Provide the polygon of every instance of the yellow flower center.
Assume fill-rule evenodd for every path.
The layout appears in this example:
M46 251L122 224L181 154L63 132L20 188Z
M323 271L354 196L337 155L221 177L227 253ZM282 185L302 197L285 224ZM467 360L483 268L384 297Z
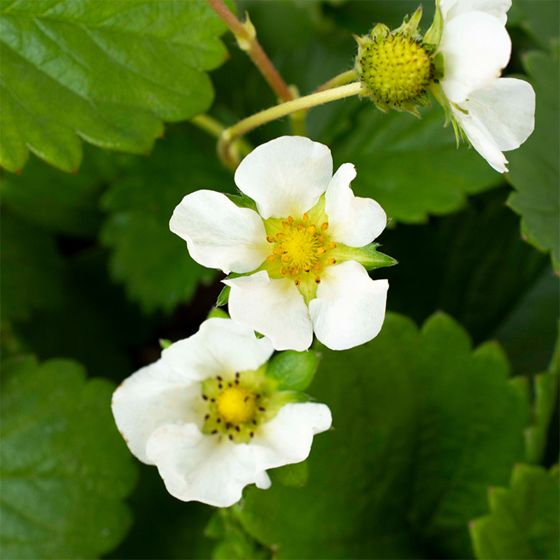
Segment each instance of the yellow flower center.
M298 287L303 280L313 279L316 283L320 283L320 274L326 264L335 264L335 259L327 257L327 253L336 247L326 233L329 222L325 221L317 225L310 223L309 216L305 213L300 220L296 220L291 216L281 222L281 230L267 237L267 241L273 245L272 253L267 259L268 263L275 266L280 276L289 278L294 280Z
M226 389L218 395L216 402L217 410L219 414L225 422L233 424L239 424L248 422L254 418L256 410L256 396L242 387L234 386Z
M414 102L422 95L433 80L434 75L431 57L422 44L412 38L397 33L378 37L364 43L361 47L358 63L361 80L366 86L374 100L389 106L398 107L404 103Z

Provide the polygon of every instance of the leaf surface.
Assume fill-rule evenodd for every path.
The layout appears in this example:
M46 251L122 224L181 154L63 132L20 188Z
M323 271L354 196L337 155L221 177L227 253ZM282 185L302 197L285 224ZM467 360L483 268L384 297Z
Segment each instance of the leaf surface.
M0 549L2 558L95 558L114 547L124 536L130 524L130 513L122 500L129 494L136 480L136 469L131 457L116 429L110 411L110 401L113 385L102 379L86 380L83 368L75 362L64 360L52 360L39 365L34 358L13 358L4 365L1 415L2 419L0 476L2 483Z
M74 171L79 167L82 155L81 139L104 148L135 153L148 152L156 138L163 134L163 121L185 120L208 109L213 97L212 86L206 72L218 66L225 58L226 51L219 38L225 27L204 0L82 0L4 0L0 5L0 56L3 66L0 74L1 118L0 165L11 171L21 170L27 160L29 149L49 163L65 171Z
M447 315L435 315L419 330L409 319L389 313L380 336L366 345L343 353L326 351L310 391L318 401L327 403L333 411L333 430L316 437L308 462L309 477L305 488L290 488L277 484L265 492L249 487L238 513L246 530L266 546L274 546L279 558L388 558L469 557L472 553L469 542L468 521L485 512L488 485L507 484L513 464L524 457L523 431L528 417L528 398L508 382L509 366L503 354L495 344L486 344L473 351L465 331Z

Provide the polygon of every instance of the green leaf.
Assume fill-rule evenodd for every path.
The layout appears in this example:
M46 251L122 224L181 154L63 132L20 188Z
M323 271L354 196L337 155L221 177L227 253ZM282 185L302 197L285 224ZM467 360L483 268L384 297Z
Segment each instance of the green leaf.
M21 169L27 160L29 149L49 163L66 171L77 170L81 160L81 139L104 148L143 154L150 150L155 139L163 134L163 121L181 121L204 111L211 105L213 90L206 71L217 67L225 58L226 51L218 37L226 28L205 1L199 0L182 1L174 0L86 0L77 3L73 0L7 0L0 5L0 56L2 63L0 90L2 108L0 164L11 172Z
M510 196L508 203L514 211L521 215L521 229L526 240L542 251L550 252L555 271L560 271L560 231L558 227L560 220L560 199L558 195L558 187L560 143L557 124L560 119L558 93L560 71L557 57L540 52L532 52L524 57L524 66L531 79L536 92L536 120L534 133L519 149L508 154L510 162L510 171L507 178L516 191Z
M265 492L249 488L240 507L240 517L246 530L265 545L275 545L277 558L400 558L467 557L471 555L467 525L469 520L485 512L487 486L507 483L513 464L524 457L523 430L527 421L527 398L508 383L509 367L503 354L495 344L487 344L472 351L468 337L461 327L446 315L435 315L419 331L411 321L401 316L388 313L382 333L367 345L344 352L325 351L316 380L310 390L318 401L329 404L333 414L333 430L316 437L308 463L309 481L305 487L296 489L275 485Z
M513 472L510 489L492 488L489 497L491 514L473 521L470 528L476 557L483 560L524 559L530 560L545 559L556 560L560 555L560 534L558 522L560 515L558 495L560 491L558 467L554 468L549 472L540 467L524 465L518 465Z
M37 309L26 319L12 322L14 334L21 342L26 352L32 353L42 360L62 355L80 362L90 371L101 371L119 380L133 371L132 357L127 348L140 346L148 340L154 341L154 334L149 332L150 322L127 299L122 289L109 282L106 256L103 251L96 248L71 257L64 262L64 272L62 280L63 294L54 306ZM22 260L20 264L22 268L28 266L28 261Z
M432 219L429 225L399 226L382 233L383 250L397 258L400 265L382 271L383 277L388 277L391 288L388 303L391 310L405 313L420 322L436 310L442 310L450 314L464 326L478 343L496 335L496 331L524 296L538 280L548 264L548 258L520 239L518 218L504 204L509 191L507 186L470 198L464 211L437 219ZM520 321L512 332L512 343L506 346L507 350L524 347L531 353L533 347L548 349L552 346L555 334L556 308L553 298L548 306L540 306L540 319L544 326L544 331L528 328ZM511 360L516 372L523 373L539 371L547 367L549 359L547 353L543 363L521 370L511 354ZM552 342L546 344L550 337L547 330L552 323Z
M86 146L86 157L78 173L74 174L64 173L36 159L31 160L20 175L5 174L0 180L0 188L3 204L20 217L55 232L83 237L94 237L102 221L102 214L99 208L99 198L107 181L116 177L120 169L122 157Z
M54 360L39 364L32 358L18 358L6 363L4 369L1 414L2 420L0 476L2 483L0 554L3 558L95 558L113 548L124 536L130 524L130 513L122 501L130 492L136 480L136 469L131 457L116 429L110 411L110 402L113 385L102 379L86 380L83 368L77 363L64 360Z
M557 369L546 373L537 374L534 379L533 386L534 401L532 425L526 429L527 461L533 463L538 463L542 460L544 455L549 427L558 397L559 373Z
M34 310L56 308L63 299L63 261L59 255L53 239L44 230L16 217L10 212L3 208L0 223L2 243L2 249L0 257L0 274L2 289L2 319L17 320L27 319Z
M512 5L511 11L508 15L508 25L519 25L529 33L532 37L538 43L544 48L551 48L553 40L559 36L558 20L560 20L560 6L557 0L539 0L537 5L534 0L515 0Z
M287 465L280 468L272 469L269 473L273 484L278 483L290 487L303 487L307 483L309 476L309 472L307 462L303 460L303 462Z
M482 192L499 184L501 179L475 151L464 146L457 149L452 129L444 129L444 113L440 106L434 103L431 107L423 111L421 121L409 115L395 112L385 114L379 111L370 103L362 102L362 108L354 115L354 125L332 145L333 154L338 163L351 162L355 164L358 174L353 184L353 189L358 195L372 197L382 205L389 216L401 222L412 223L425 222L430 214L440 215L452 212L464 205L467 195Z
M558 333L558 311L560 304L560 281L554 274L547 260L547 266L531 287L523 294L519 300L494 334L496 338L504 348L514 368L515 373L526 374L544 370L549 365ZM512 269L508 267L509 274L512 275ZM520 275L515 274L519 280ZM494 292L489 288L489 293ZM507 285L503 281L502 286Z
M195 263L189 256L185 242L169 230L169 222L174 208L187 193L200 189L224 189L233 184L231 176L221 167L216 158L213 144L211 140L189 127L188 135L177 130L172 132L166 140L161 142L150 159L137 158L128 170L125 177L112 184L101 203L110 216L102 228L101 241L112 249L111 268L114 277L124 283L131 299L139 303L145 311L163 310L170 311L179 303L189 300L200 281L209 282L214 278L214 272Z
M320 353L311 350L305 352L289 351L279 352L270 360L267 370L267 376L271 377L279 382L279 389L285 390L304 391L311 383L314 377L320 362Z
M217 510L211 518L206 528L205 534L209 537L220 541L215 547L212 556L212 560L245 560L249 559L253 560L264 559L270 557L270 552L260 545L245 532L238 519L235 507L234 508Z

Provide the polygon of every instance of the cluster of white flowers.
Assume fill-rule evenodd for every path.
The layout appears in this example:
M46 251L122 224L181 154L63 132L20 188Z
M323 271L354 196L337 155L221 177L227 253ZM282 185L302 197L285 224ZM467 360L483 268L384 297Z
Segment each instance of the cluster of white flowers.
M307 351L315 338L330 349L343 350L365 343L379 334L385 317L388 280L372 280L366 271L396 263L378 251L374 241L387 225L386 213L374 199L355 197L350 185L357 175L353 164L345 163L333 174L332 154L326 146L303 137L285 136L259 146L238 165L234 180L243 196L231 196L204 189L186 195L171 216L170 229L184 240L195 262L225 272L230 319L208 319L196 334L163 350L161 359L133 374L115 391L112 404L115 420L132 453L146 464L156 464L169 492L181 500L196 500L224 508L240 500L244 486L270 487L267 470L307 459L314 435L331 428L331 413L326 405L309 402L299 393L285 390L268 372L268 361L275 350ZM421 10L394 32L378 25L368 37L360 38L358 69L372 99L382 109L394 108L416 112L415 105L424 101L428 87L440 88L434 93L458 127L496 170L505 172L507 161L501 152L518 147L534 129L534 89L524 81L499 76L510 58L511 43L504 24L511 0L440 0L432 29L425 36L435 42L424 44L417 33ZM414 62L405 77L394 74L407 56ZM393 66L379 70L382 60ZM443 60L443 69L436 69L437 59Z
M200 501L225 508L239 500L245 485L253 483L264 489L271 484L265 470L307 459L314 434L330 429L331 415L327 405L300 401L302 394L279 390L277 383L267 375L267 363L274 350L308 350L314 335L329 348L340 350L361 344L378 335L384 320L388 280L372 280L364 267L373 268L395 264L392 258L377 252L373 240L385 229L385 211L374 200L355 197L349 185L357 173L351 164L343 164L334 175L330 149L303 137L282 137L256 148L240 165L235 175L236 184L249 199L237 198L204 189L187 195L174 211L169 227L186 241L191 256L199 263L231 274L224 282L230 288L229 311L232 319L208 319L192 337L177 342L163 351L161 359L130 376L113 394L113 412L117 425L132 452L144 463L156 464L169 492L180 499ZM255 331L266 336L257 339Z

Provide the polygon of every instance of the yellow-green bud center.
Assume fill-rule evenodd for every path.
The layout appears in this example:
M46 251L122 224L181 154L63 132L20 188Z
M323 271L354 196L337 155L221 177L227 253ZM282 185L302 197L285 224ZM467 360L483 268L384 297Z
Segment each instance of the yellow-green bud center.
M256 410L256 400L255 395L243 388L236 386L225 389L217 398L216 403L218 412L225 422L235 424L246 423L254 418Z
M432 58L423 45L412 37L396 33L365 40L361 43L357 63L360 78L375 102L383 106L398 108L415 102L425 93L427 88L433 80L433 67Z

